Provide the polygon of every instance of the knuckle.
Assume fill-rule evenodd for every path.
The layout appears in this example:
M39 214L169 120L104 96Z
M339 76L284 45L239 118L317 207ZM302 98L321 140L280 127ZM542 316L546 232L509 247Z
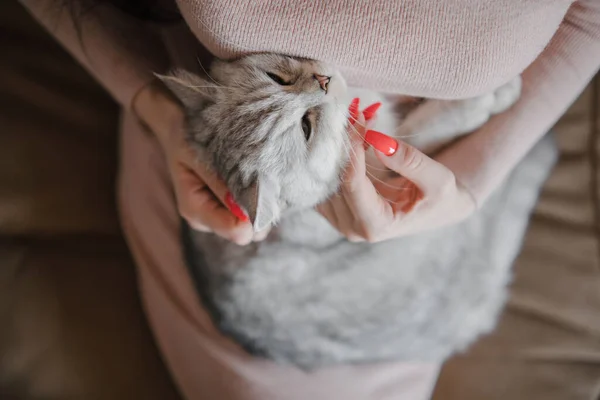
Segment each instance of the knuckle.
M211 230L209 226L205 224L202 220L198 218L198 216L188 212L181 212L180 210L180 214L182 217L194 230L202 232L210 232Z
M350 169L346 170L343 176L342 181L342 189L345 190L352 190L352 188L356 185L357 177L357 171L353 168L348 168Z
M342 188L342 192L346 194L351 194L355 193L359 190L359 186L358 182L354 179L346 181Z
M342 192L346 194L352 194L358 192L363 188L363 183L364 185L363 179L367 179L366 176L362 175L357 175L357 174L348 179L347 179L342 187Z
M444 168L443 171L440 171L445 182L449 185L453 187L457 186L456 185L456 178L454 174L450 169Z
M263 235L259 235L253 236L252 241L253 242L260 242L264 241L267 237L267 235L265 234Z
M449 171L447 172L448 176L444 177L443 182L438 188L438 192L440 196L447 196L453 194L456 189L456 181L454 175Z
M188 223L194 230L202 232L211 232L211 229L205 225L195 220L190 220L186 219L186 220Z
M380 223L376 225L372 225L364 230L364 237L365 241L371 244L381 242L388 239L390 235L394 230L394 222L390 221L380 221Z
M360 228L356 230L358 231L361 238L361 241L365 241L369 243L373 243L377 241L378 241L378 229L374 229L372 226L368 226L364 224L362 224L357 228Z
M400 154L402 161L403 165L408 169L412 170L416 170L420 169L423 163L424 159L422 153L415 148L408 145L401 146L401 154Z
M365 239L353 232L345 234L346 237L349 242L356 243L363 242L364 240Z
M249 244L252 240L252 236L250 235L245 234L245 232L237 230L232 230L234 231L230 231L227 235L227 239L235 243L236 244L241 246Z
M180 215L190 224L193 225L200 225L200 221L198 220L197 216L192 213L188 208L184 207L180 207L179 210Z
M372 244L380 241L380 239L379 235L374 232L368 231L367 231L365 235L365 241Z

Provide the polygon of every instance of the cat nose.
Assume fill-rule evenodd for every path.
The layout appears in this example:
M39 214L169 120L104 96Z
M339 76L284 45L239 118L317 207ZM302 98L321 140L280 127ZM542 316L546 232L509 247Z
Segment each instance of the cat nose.
M329 81L330 83L331 77L315 74L314 73L314 77L318 82L321 88L322 89L326 92L327 92Z

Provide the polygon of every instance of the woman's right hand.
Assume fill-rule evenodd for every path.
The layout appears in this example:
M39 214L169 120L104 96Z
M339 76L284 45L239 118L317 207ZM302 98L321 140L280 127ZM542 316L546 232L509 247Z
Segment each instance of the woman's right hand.
M156 136L164 152L176 196L179 213L195 230L214 233L235 243L243 245L264 239L268 232L254 233L251 225L231 198L225 183L197 159L191 146L186 142L184 132L185 117L181 106L160 82L156 81L146 86L135 96L132 107L136 114Z
M349 109L352 125L349 129L352 151L339 192L326 201L317 206L317 210L336 228L351 241L361 241L376 242L419 233L459 222L469 216L477 207L472 195L456 178L453 172L445 166L408 144L367 128L366 121L373 117L372 105L362 112L358 111L359 101L355 99ZM383 166L395 174L383 180L371 178L367 171L365 144L373 147L379 160Z

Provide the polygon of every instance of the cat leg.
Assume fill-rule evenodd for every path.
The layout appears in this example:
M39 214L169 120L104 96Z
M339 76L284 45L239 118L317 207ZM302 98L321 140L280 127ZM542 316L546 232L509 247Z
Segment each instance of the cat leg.
M494 115L505 111L511 107L520 97L522 88L522 81L521 76L518 76L506 84L500 87L494 91L494 106L492 107L491 114Z
M434 153L457 138L478 128L488 121L492 115L505 111L517 101L521 92L521 80L520 76L490 93L473 98L460 100L427 100L407 115L396 131L396 137L405 141L428 154Z

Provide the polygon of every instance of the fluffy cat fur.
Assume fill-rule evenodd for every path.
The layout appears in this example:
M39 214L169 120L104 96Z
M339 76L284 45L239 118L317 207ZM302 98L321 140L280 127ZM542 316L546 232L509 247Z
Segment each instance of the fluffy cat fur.
M184 240L186 256L201 297L217 327L252 354L307 369L339 363L355 363L391 360L440 362L493 328L505 301L510 272L540 188L556 158L553 143L545 138L527 157L479 211L460 224L418 235L373 244L348 242L312 208L336 192L342 171L348 159L347 108L351 97L360 97L364 105L379 100L384 103L373 128L395 135L430 153L481 125L493 115L510 107L520 96L520 77L493 92L473 99L450 101L427 100L402 117L381 94L355 89L347 90L342 77L331 67L323 63L271 54L258 54L228 62L217 61L206 78L182 71L162 78L187 109L189 139L198 151L198 158L212 166L225 181L237 201L247 211L256 230L276 224L266 241L241 247L208 233L194 232L184 224ZM323 89L314 75L331 76L329 86ZM375 157L369 157L372 175L382 173ZM306 117L310 122L310 134L306 135Z

